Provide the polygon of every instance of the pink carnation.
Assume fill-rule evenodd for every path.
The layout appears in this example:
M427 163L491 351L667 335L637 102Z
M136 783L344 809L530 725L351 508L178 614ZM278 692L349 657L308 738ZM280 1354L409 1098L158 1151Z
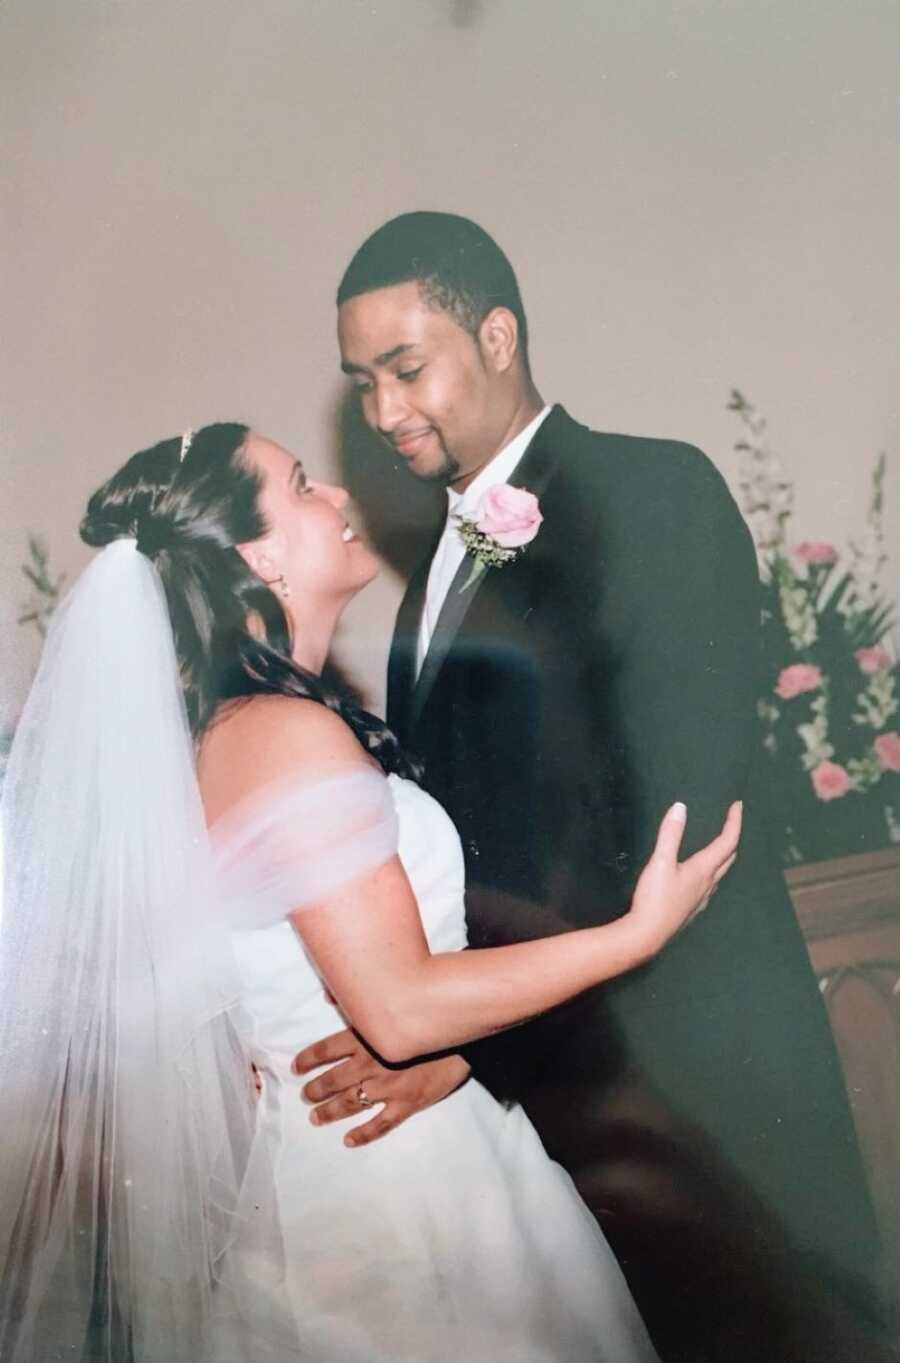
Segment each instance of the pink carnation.
M822 675L820 669L814 665L801 663L791 665L783 669L779 675L775 688L777 695L784 700L790 700L801 694L815 690L822 684Z
M891 666L891 659L885 649L879 646L858 649L854 655L862 672L870 675Z
M794 547L793 552L799 560L809 565L827 565L835 563L839 556L836 547L826 542L803 541Z
M874 749L881 765L884 770L900 772L900 734L896 730L880 734L874 741Z
M851 788L850 778L845 768L841 765L826 760L819 763L811 772L811 780L817 797L824 802L843 797Z
M531 542L537 534L543 520L537 497L529 491L500 483L488 490L480 502L476 518L477 529L492 538L504 548L519 548Z

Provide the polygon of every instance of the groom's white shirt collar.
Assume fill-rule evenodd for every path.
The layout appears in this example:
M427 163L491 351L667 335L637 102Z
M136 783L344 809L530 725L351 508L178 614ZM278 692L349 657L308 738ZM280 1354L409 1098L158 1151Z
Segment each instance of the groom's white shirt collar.
M448 507L448 524L453 515L465 514L475 509L482 496L493 487L507 482L513 473L538 429L551 411L551 407L546 404L534 419L521 431L493 458L485 465L464 492L458 494L453 488L447 487Z
M451 488L447 489L448 505L447 518L443 533L431 562L417 643L417 674L421 668L439 615L450 586L465 555L465 550L454 516L472 514L484 494L492 488L509 480L537 431L552 409L547 404L530 423L487 463L464 492L458 493Z

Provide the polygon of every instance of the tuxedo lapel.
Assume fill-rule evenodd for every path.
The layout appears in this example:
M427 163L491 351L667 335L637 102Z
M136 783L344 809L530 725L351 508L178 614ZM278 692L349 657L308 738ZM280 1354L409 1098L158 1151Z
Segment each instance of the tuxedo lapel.
M410 580L397 615L388 665L387 694L387 724L397 735L408 741L411 702L416 682L416 666L419 629L424 604L429 568L434 548L422 561Z
M463 590L473 566L470 558L466 557L452 580L433 632L425 658L411 697L410 724L415 725L444 661L468 611L491 570L487 569L472 583Z
M416 725L444 663L462 628L465 619L481 590L496 588L497 573L513 572L513 565L496 568L485 568L471 585L465 586L474 566L468 554L463 560L449 588L437 621L418 679L413 688L408 712L410 728ZM555 450L555 432L561 421L569 421L562 408L556 405L542 424L509 480L509 485L531 491L540 499L557 467L558 456ZM420 617L428 568L426 564L416 620ZM413 656L413 676L415 669L415 660Z

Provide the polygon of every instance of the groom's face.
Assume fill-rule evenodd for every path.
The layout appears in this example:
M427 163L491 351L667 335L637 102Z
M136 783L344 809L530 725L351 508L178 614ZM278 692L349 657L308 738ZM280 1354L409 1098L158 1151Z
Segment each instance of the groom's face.
M452 483L468 479L495 451L491 415L495 375L478 339L462 328L450 315L425 303L417 283L409 282L368 292L343 302L338 311L338 334L343 371L350 376L359 395L364 418L419 477Z

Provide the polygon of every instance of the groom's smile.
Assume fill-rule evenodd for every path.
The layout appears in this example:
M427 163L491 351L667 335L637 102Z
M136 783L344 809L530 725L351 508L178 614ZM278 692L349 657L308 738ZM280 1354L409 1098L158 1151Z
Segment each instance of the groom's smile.
M427 426L418 430L406 431L395 430L388 438L395 450L408 460L412 460L429 442L429 437L434 433L432 427Z

